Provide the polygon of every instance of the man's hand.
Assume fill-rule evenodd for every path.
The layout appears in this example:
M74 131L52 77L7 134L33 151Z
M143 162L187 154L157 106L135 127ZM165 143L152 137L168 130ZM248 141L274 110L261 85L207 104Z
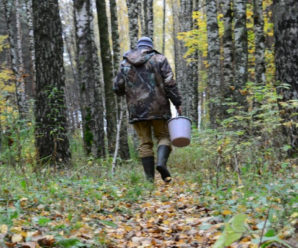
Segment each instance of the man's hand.
M176 109L178 113L179 116L182 115L182 108L183 107L180 106L176 107Z

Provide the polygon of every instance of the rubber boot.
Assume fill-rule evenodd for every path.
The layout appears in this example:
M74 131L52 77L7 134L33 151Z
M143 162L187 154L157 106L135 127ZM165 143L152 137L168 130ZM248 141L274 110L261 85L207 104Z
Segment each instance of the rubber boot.
M142 162L145 174L147 180L151 182L154 182L155 169L154 168L154 157L152 156L148 157L146 157L142 158Z
M171 151L171 150L170 146L165 145L161 145L158 147L157 154L157 164L156 168L159 172L160 173L163 180L164 181L167 183L171 181L171 177L170 173L167 168L166 164L168 160L169 155Z

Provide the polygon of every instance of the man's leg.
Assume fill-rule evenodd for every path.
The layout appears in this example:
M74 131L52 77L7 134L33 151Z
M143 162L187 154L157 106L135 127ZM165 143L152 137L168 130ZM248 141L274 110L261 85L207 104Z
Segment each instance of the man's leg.
M170 182L171 180L171 176L169 170L168 170L166 165L171 151L171 145L168 128L167 121L165 120L154 120L153 122L154 134L158 141L157 156L157 163L156 168L159 172L161 175L162 179L166 182Z
M154 176L155 172L154 167L154 161L153 144L151 130L151 121L141 121L133 124L134 128L136 131L139 138L140 144L138 149L140 158L141 158L144 170L146 177L149 181L154 181Z

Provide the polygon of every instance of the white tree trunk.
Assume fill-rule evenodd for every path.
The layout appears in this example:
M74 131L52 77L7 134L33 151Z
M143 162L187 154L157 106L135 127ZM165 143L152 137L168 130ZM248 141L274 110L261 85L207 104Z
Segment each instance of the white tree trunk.
M21 24L21 13L20 13L22 9L20 4L20 0L16 0L16 19L17 39L17 47L18 67L18 71L16 79L16 91L19 110L21 117L25 117L25 113L29 110L27 110L26 96L25 92L24 71L23 55L22 46L22 36L21 29L22 31Z
M223 75L223 92L225 97L230 97L231 92L229 91L230 87L233 83L234 78L233 57L233 47L232 26L232 7L231 5L232 1L230 0L223 0L223 11L224 25L223 46L223 66L224 70Z
M90 0L82 0L84 1L75 0L74 5L76 32L77 55L78 77L80 88L80 96L83 128L84 142L87 153L91 153L96 157L103 157L105 154L104 130L103 128L104 124L103 117L102 90L99 78L99 66L97 54L97 49L94 42L93 23L93 18Z
M216 0L209 0L206 7L207 21L208 50L208 65L209 63L208 72L208 79L209 101L209 106L210 124L211 128L216 128L218 125L218 121L221 119L223 110L221 104L222 100L222 96L220 78L220 46L218 26L217 19L217 11Z
M263 0L253 0L254 10L254 22L255 44L255 81L260 84L265 84L266 79L265 74L265 43L264 26L263 9L262 4Z
M239 90L241 90L245 85L247 81L248 77L248 52L247 39L246 16L246 1L242 0L233 0L234 20L234 26L235 48L235 77L234 84L235 88L234 92L235 100L242 105L244 105L245 99L241 94Z

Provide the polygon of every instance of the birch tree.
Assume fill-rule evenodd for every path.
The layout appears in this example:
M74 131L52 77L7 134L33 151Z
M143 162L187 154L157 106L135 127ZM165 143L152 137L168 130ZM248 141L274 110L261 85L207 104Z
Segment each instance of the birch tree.
M216 128L218 125L218 121L221 119L223 110L221 105L222 99L221 95L220 72L220 47L218 26L217 19L217 11L216 0L209 0L206 5L207 25L208 47L208 83L207 81L209 92L209 108L210 124L211 128Z
M127 116L126 105L125 100L118 96L117 101L118 107L117 122L120 123L120 133L119 137L120 138L115 141L119 140L120 145L119 146L119 154L121 158L126 160L130 158L128 142L127 129ZM117 8L116 1L114 0L110 0L111 25L112 33L112 37L113 59L113 76L115 77L117 72L119 68L119 63L121 55L120 52L120 45L119 38L118 23ZM122 117L120 119L120 117L122 113Z
M19 9L16 8L19 7L19 0L11 2L3 0L5 17L6 21L9 39L10 50L11 66L15 79L16 99L19 112L21 118L24 118L27 111L25 91L25 87L23 75L23 68L21 40L21 31L20 20ZM16 25L14 28L13 24L13 17L15 17ZM18 42L15 45L15 39Z
M192 83L190 84L190 88L192 96L192 100L191 105L192 106L191 110L191 115L190 117L193 122L194 127L198 127L198 111L199 95L198 91L199 81L199 55L198 50L196 50L191 59L192 75ZM199 9L199 2L198 0L194 0L193 3L193 11L198 11ZM192 23L192 29L198 29L198 27L197 22L193 20Z
M265 75L265 43L264 26L263 9L262 4L263 0L253 0L254 18L254 22L255 44L255 81L260 84L264 84L266 80Z
M7 27L5 11L3 4L3 2L0 2L0 37L5 37L8 35L7 31ZM6 40L1 44L0 49L0 65L8 64L7 63L7 62L9 58L9 53L8 49L3 49L3 45L8 43L8 39L4 39Z
M182 106L183 114L191 118L193 122L196 122L197 117L196 119L197 113L194 112L197 111L197 104L194 104L194 98L197 99L195 96L197 95L197 88L193 86L198 84L194 76L194 66L192 62L194 58L190 57L188 61L184 58L185 53L187 52L187 48L182 40L180 42L178 43L180 47L177 52L177 57L176 62L178 62L177 71L177 80L179 88L181 92L182 98ZM192 17L193 5L193 1L180 0L179 22L176 23L179 25L179 32L185 32L189 31L193 29L193 22Z
M173 28L174 52L175 68L176 80L178 84L179 90L181 87L180 82L182 82L183 78L183 62L181 59L182 55L180 42L179 41L177 37L178 33L180 29L179 17L179 13L177 7L177 0L171 0L171 5L173 16Z
M166 32L165 34L166 30L165 32L166 28L166 0L163 0L163 17L162 24L163 22L162 37L162 54L165 54L165 42Z
M144 6L146 5L146 0L137 0L138 4L137 2L138 10L138 20L140 24L141 32L142 36L143 35L145 34L147 25L146 26L145 19L145 10ZM132 1L126 0L127 6L128 9L128 3L129 5L128 1L131 3Z
M224 25L223 44L223 83L222 87L223 97L226 98L231 96L230 86L233 85L234 76L233 59L233 47L232 26L232 19L233 21L232 12L232 5L231 7L232 1L230 0L223 0L222 3L223 3L222 8Z
M96 67L99 67L98 59L94 60L93 57L97 55L97 49L94 42L93 23L93 18L90 0L74 0L74 12L76 31L77 57L78 77L80 88L81 114L82 114L83 134L84 143L87 154L91 154L96 157L103 157L105 153L104 145L103 114L102 93L100 89L100 82L97 74Z
M109 38L108 22L106 10L106 5L105 1L101 0L96 0L96 4L98 17L98 25L100 37L100 42L102 66L103 69L104 83L105 98L106 114L107 130L108 146L109 153L112 155L115 149L116 135L116 107L115 109L116 103L115 96L113 90L113 82L112 84L113 76L113 67L111 54L111 50Z
M20 1L21 0L17 0L15 1L16 7L16 29L17 33L16 37L17 45L18 68L18 74L17 83L19 90L15 91L17 92L17 96L20 114L24 117L25 113L28 112L28 108L26 100L25 83L24 77L25 71L24 72L23 51L23 47L22 45L23 41L22 36L21 15L22 7Z
M154 23L153 6L153 0L145 0L143 1L144 11L144 15L145 31L143 35L149 37L153 40L154 40L153 33L154 35Z
M287 83L288 87L278 87L278 91L282 96L281 102L289 101L288 103L296 101L297 105L298 95L298 45L297 41L298 25L298 2L294 0L288 0L280 1L274 0L274 10L273 14L274 20L275 50L276 78L280 85ZM294 105L290 110L280 112L286 123L284 126L284 132L289 139L289 143L291 147L289 153L293 156L297 155L298 149L298 129L297 125L298 121L298 107Z
M35 111L35 121L36 119L35 135L37 151L37 157L41 163L50 162L57 164L66 163L70 160L69 141L66 132L66 118L64 98L64 83L63 51L62 28L59 12L58 1L54 0L42 1L32 0L34 36L35 40L36 70L36 88Z
M235 65L234 96L236 101L240 103L240 105L244 106L244 98L241 94L239 90L244 87L247 81L248 75L248 58L247 39L246 16L246 1L242 0L233 0L234 20L234 26L235 48L234 52L235 56Z
M130 45L131 49L135 48L137 44L138 38L139 29L138 20L138 10L139 10L138 6L138 2L134 0L126 0L128 13L129 25L129 29Z
M32 8L32 0L25 0L26 16L27 20L28 32L29 48L30 60L30 69L31 79L30 77L31 83L32 94L34 97L35 91L35 60L34 41L33 26L33 22L32 17L33 19Z

